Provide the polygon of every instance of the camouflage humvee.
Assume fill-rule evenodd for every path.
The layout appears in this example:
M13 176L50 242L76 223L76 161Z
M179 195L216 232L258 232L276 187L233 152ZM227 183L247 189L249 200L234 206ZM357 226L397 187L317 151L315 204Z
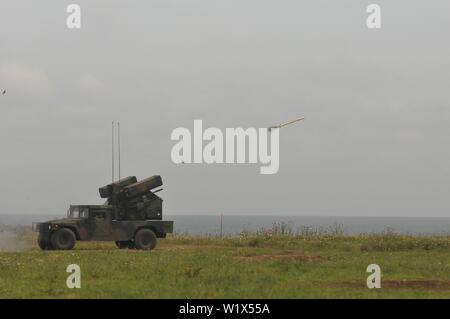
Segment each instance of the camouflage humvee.
M162 182L160 176L154 176L138 183L135 176L131 176L99 189L101 197L108 199L105 205L70 205L66 218L53 220L42 223L33 223L33 230L39 232L38 239L38 244L41 249L46 250L58 249L63 250L72 249L75 245L76 240L87 241L115 241L118 248L134 248L148 250L155 248L156 244L156 238L165 238L167 233L173 232L173 221L162 221L162 199L155 194L158 190L152 192L151 189L161 186Z

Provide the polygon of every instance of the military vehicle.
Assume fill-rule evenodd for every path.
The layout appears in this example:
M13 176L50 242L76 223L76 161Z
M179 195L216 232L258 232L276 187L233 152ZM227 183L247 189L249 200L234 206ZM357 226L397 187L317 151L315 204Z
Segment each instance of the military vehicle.
M173 233L173 221L162 221L162 199L155 194L162 189L153 190L163 185L160 175L156 175L138 182L135 176L126 177L103 187L99 189L100 197L107 199L104 205L71 205L68 210L66 218L53 220L41 223L33 223L33 230L39 232L38 239L38 246L44 250L69 250L74 248L76 240L85 241L115 241L118 248L133 248L145 250L150 250L156 247L157 238L165 238L167 233Z

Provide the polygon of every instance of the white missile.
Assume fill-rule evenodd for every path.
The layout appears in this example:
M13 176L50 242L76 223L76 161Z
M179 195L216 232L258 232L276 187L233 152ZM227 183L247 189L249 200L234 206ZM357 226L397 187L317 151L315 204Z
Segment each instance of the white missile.
M268 130L270 131L275 128L280 128L294 123L299 121L304 120L304 117L300 117L302 118L298 118L294 120L287 122L274 126L269 127Z

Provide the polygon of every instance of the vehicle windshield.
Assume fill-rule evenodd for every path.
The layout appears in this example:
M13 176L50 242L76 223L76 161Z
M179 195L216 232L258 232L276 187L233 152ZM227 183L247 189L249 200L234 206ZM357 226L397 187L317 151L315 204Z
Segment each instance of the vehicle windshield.
M88 216L88 207L71 206L68 211L68 217L71 218L87 218Z

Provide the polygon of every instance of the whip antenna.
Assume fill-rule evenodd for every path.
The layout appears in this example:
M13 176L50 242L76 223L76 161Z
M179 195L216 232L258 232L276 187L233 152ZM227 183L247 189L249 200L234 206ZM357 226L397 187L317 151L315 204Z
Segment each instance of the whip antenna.
M111 161L112 169L112 183L114 183L114 121L112 121L112 151L111 149L112 153L112 157Z
M121 159L120 142L120 123L119 121L117 125L118 127L118 177L120 181L121 175Z

